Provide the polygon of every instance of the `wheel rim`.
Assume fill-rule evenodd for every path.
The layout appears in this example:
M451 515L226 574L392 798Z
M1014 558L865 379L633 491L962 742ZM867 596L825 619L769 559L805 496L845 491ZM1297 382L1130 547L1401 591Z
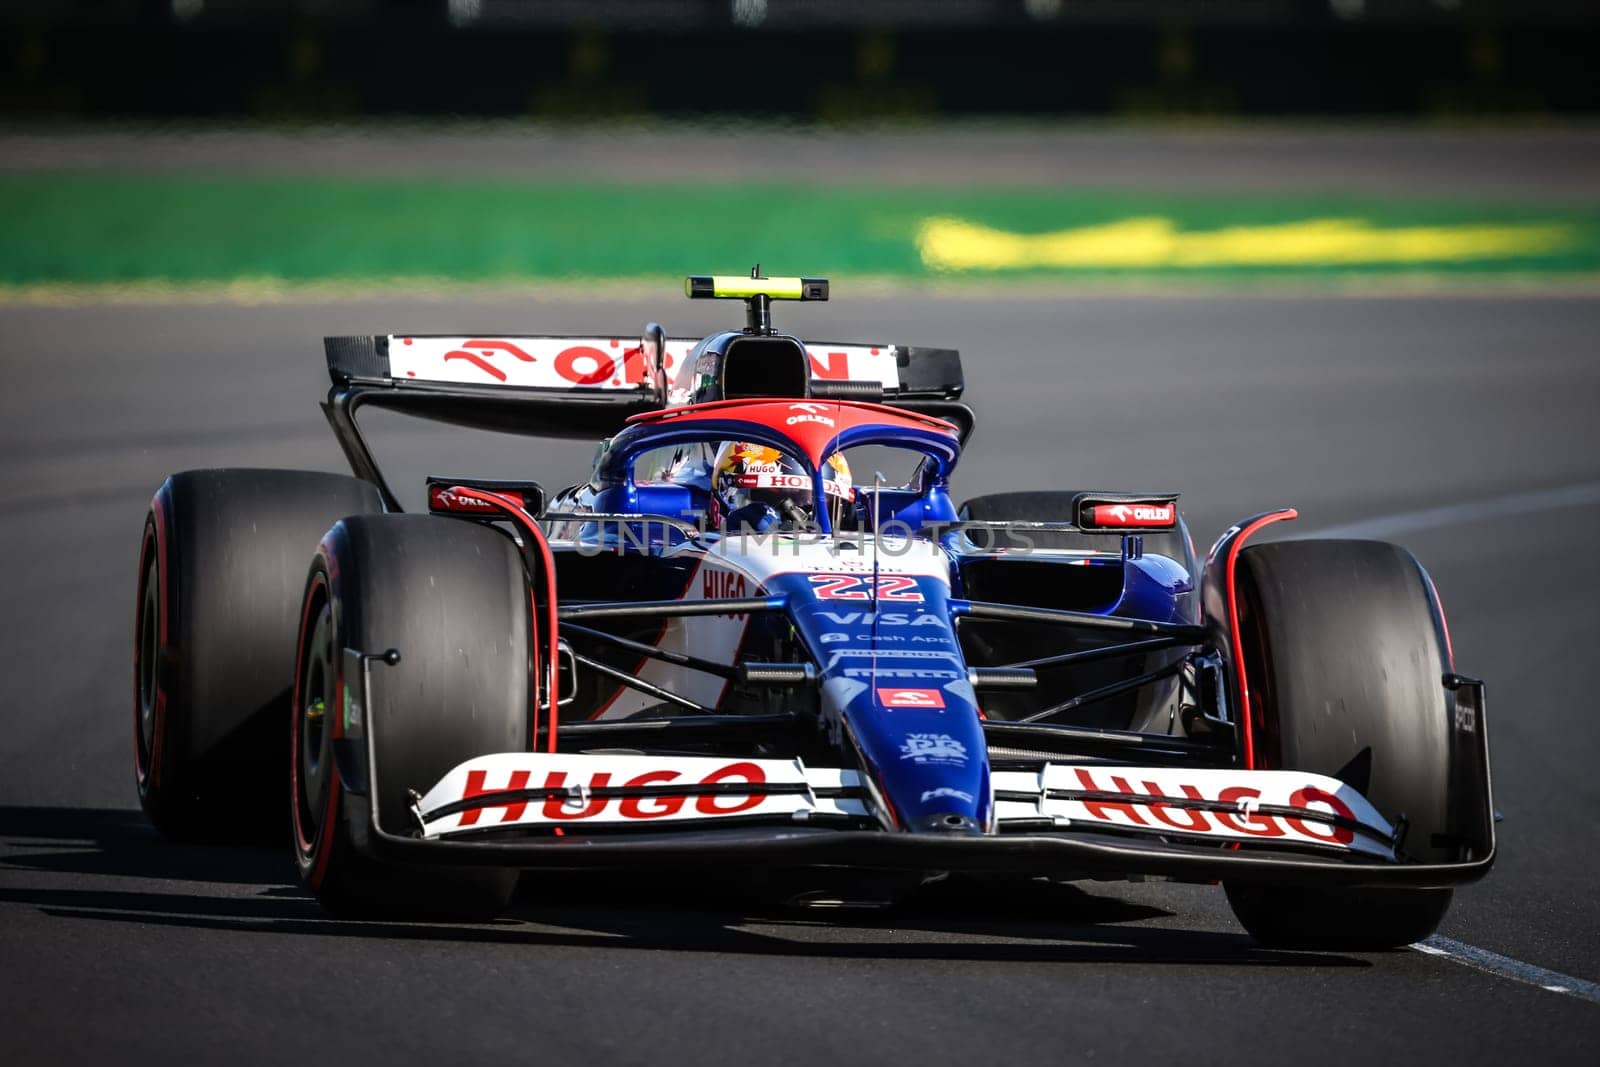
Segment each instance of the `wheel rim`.
M297 827L301 829L301 845L309 851L316 838L318 824L331 784L331 725L328 716L333 713L336 675L333 653L334 633L331 603L324 595L308 615L313 621L302 652L303 672L297 691L295 740Z
M153 556L147 566L143 580L143 593L140 611L137 650L138 657L136 682L138 755L141 778L148 773L155 742L157 698L157 667L159 651L159 612L158 567Z

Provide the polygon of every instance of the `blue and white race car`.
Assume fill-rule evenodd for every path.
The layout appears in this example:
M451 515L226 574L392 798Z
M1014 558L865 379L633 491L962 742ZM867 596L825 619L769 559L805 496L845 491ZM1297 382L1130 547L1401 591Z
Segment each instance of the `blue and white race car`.
M144 810L168 836L229 836L289 807L302 879L337 916L468 919L499 912L525 869L771 868L800 881L913 884L954 871L1003 880L1156 877L1223 884L1242 925L1265 944L1364 947L1409 944L1435 929L1456 885L1484 875L1495 852L1482 683L1455 673L1444 617L1425 569L1401 547L1361 541L1246 542L1293 510L1268 511L1232 526L1199 562L1172 493L1038 490L952 501L947 488L974 422L955 351L894 344L806 342L772 328L773 301L827 299L825 280L690 277L688 296L744 300L746 325L698 339L674 339L652 323L641 337L368 336L327 339L328 417L354 474L207 469L172 475L155 494L142 541L136 638L135 773ZM602 440L588 481L550 494L534 481L429 478L427 514L404 513L355 420L369 406L509 433Z

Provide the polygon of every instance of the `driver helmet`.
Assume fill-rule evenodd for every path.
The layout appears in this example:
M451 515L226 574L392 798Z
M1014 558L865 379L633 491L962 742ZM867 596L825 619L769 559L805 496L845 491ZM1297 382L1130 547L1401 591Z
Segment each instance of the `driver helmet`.
M780 525L805 526L815 520L813 482L800 461L773 448L748 442L731 442L721 449L713 472L712 493L713 520L717 525L742 526L762 532ZM823 490L835 523L854 495L848 463L837 453L822 466Z

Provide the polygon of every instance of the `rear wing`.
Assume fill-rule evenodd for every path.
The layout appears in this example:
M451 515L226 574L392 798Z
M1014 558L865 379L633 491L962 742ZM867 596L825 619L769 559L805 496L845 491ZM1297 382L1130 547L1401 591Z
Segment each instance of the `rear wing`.
M505 335L363 335L325 338L325 355L333 386L324 410L356 475L376 484L390 509L400 507L384 481L353 417L357 408L368 404L437 421L527 436L597 440L614 434L632 417L676 402L657 381L639 339L615 336ZM957 350L904 345L806 343L813 383L821 390L827 382L881 389L881 402L957 421L965 438L972 428L972 410L958 402L965 386ZM699 342L696 338L663 338L662 359L668 382Z
M619 428L629 415L675 402L657 390L640 342L616 337L528 335L510 336L381 335L325 338L329 374L335 387L380 386L416 393L472 398L478 402L464 407L443 402L385 402L383 406L411 408L419 415L478 424L508 404L518 411L512 427L495 427L538 436L603 437ZM806 343L814 383L859 382L880 385L884 403L909 406L922 401L957 401L965 388L958 351L901 344ZM698 338L666 338L662 363L669 376L686 361Z

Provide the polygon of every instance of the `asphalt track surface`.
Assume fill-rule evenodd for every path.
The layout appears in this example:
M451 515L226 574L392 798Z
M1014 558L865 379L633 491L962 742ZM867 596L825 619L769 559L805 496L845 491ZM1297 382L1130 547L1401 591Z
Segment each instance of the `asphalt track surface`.
M681 879L529 880L504 921L470 928L333 922L295 885L287 849L174 847L159 840L138 815L129 763L131 631L137 546L148 497L165 473L195 466L268 465L339 469L341 458L314 404L326 388L318 338L346 332L631 330L653 317L684 333L719 325L738 308L686 304L665 290L656 301L588 306L520 301L0 309L0 552L8 563L0 633L0 1041L6 1062L778 1063L1348 1063L1356 1057L1421 1063L1600 1062L1600 1004L1419 952L1316 954L1259 950L1235 925L1218 888L1101 882L1002 895L968 887L930 893L895 911L848 916L782 910L752 892ZM1033 299L849 298L824 306L779 308L779 324L816 336L954 345L963 348L980 426L957 480L958 494L1027 487L1181 487L1197 540L1208 541L1233 519L1285 503L1301 507L1303 527L1395 528L1432 571L1451 620L1459 668L1487 679L1503 852L1488 880L1460 892L1441 932L1453 940L1591 982L1600 980L1600 774L1592 669L1599 644L1600 304L1589 298L1207 296ZM551 484L579 476L589 450L396 422L383 425L376 446L412 491L425 471L533 475Z

